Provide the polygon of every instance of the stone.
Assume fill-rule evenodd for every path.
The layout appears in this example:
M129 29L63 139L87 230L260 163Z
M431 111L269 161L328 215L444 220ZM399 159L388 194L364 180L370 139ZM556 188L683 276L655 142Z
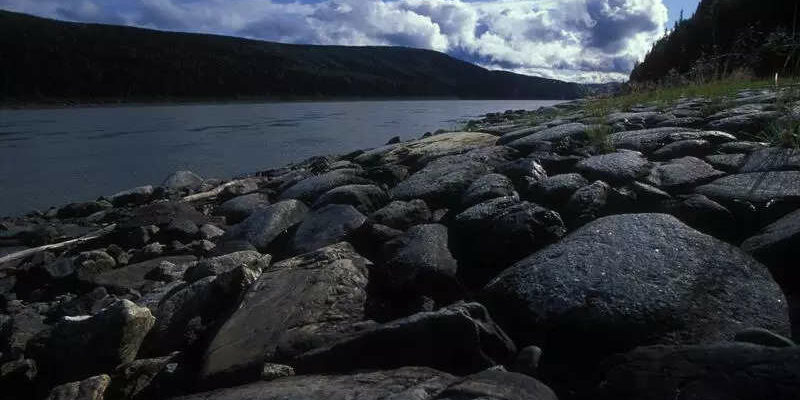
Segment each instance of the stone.
M89 282L96 276L105 272L113 270L116 265L116 260L104 251L100 250L95 250L81 253L74 259L75 271L77 279L83 282Z
M400 236L385 243L382 270L386 277L387 284L393 291L403 293L412 293L429 296L433 298L453 301L460 293L460 286L456 278L458 266L449 249L448 229L444 225L434 224L414 226Z
M741 173L772 171L800 171L800 149L772 147L751 152L740 169Z
M229 182L223 189L217 197L221 201L227 201L227 200L245 195L255 192L259 190L259 183L262 181L258 178L247 178L233 183Z
M246 251L235 252L215 257L201 260L187 270L183 278L187 282L191 283L206 277L221 275L240 267L248 268L252 270L261 271L267 268L271 260L271 256L267 254L262 254L256 251Z
M596 219L604 215L607 211L612 190L611 186L602 181L596 181L591 184L583 187L577 190L571 195L562 209L565 222L571 227L578 227Z
M171 391L175 391L178 378L176 372L179 360L179 352L163 357L137 360L121 365L114 371L108 391L108 399L119 399L142 400L156 398L164 398L169 395Z
M496 136L488 134L475 132L451 132L389 146L385 146L367 151L355 158L355 162L366 165L402 164L408 166L413 164L422 159L431 160L444 155L460 154L478 148L494 145L497 140Z
M39 363L40 371L44 374L46 381L58 384L84 378L105 371L111 371L118 365L133 361L144 338L155 323L155 319L147 308L139 307L127 300L119 300L93 316L65 317L53 329L51 334L44 338L41 347L37 347L34 357Z
M392 187L408 177L409 173L409 168L405 166L393 164L389 164L387 165L380 165L366 169L366 177L373 181L383 183L391 187Z
M792 340L765 329L757 328L751 328L735 333L734 341L754 344L772 347L792 347L796 345Z
M188 219L181 219L175 218L163 230L164 234L169 236L172 240L191 240L196 238L199 233L199 228L194 222Z
M566 174L561 174L549 177L535 182L528 190L526 194L528 199L537 202L550 205L562 205L579 189L589 184L588 180L578 173L570 173Z
M738 172L747 159L747 155L743 154L719 154L717 155L712 155L705 157L705 161L711 165L715 169L730 173Z
M452 400L471 399L475 400L490 399L525 400L558 400L557 396L551 389L541 382L531 377L517 373L493 370L487 370L466 377L462 381L451 386L446 389L435 398L439 400Z
M143 204L148 202L154 197L154 188L150 185L146 185L119 192L110 196L109 199L114 206L122 206L130 204L137 205Z
M2 360L18 359L27 353L28 344L33 338L50 329L49 325L45 323L46 317L42 315L33 307L23 307L16 311L6 310L11 315L6 315L0 314L0 344L0 352L2 352Z
M259 379L263 363L277 359L288 360L302 353L331 343L356 328L352 325L364 320L367 279L367 269L371 263L356 253L348 243L339 243L274 264L262 274L258 281L252 286L239 307L220 329L208 347L201 375L206 382L221 384L241 383Z
M395 136L388 140L386 144L389 145L396 144L401 142L401 140L399 136Z
M733 116L711 121L705 126L711 130L722 131L736 133L746 133L755 134L761 132L772 122L782 115L774 111L766 111L764 112L757 112Z
M353 336L324 347L318 348L298 356L295 369L302 373L329 372L345 372L368 369L389 369L410 365L431 367L461 375L476 372L511 360L517 351L514 344L492 320L484 307L476 303L458 303L433 312L424 312L369 328Z
M546 178L547 174L545 170L535 158L522 158L507 162L500 165L495 169L498 173L510 178L514 182L521 182L527 178L536 181Z
M581 161L576 166L577 170L589 180L602 180L611 183L628 183L647 175L651 165L647 159L643 157L640 153L631 151L621 151L618 152L594 156Z
M262 193L252 193L230 199L224 202L215 209L216 214L224 216L228 224L235 224L241 222L255 212L262 209L266 208L270 205L269 196Z
M384 190L375 185L346 185L332 189L321 196L313 203L312 208L317 209L330 204L351 205L361 213L368 214L373 212L386 205L389 201L389 196Z
M57 213L58 218L83 218L111 207L110 203L104 202L83 202L81 203L71 203L59 209Z
M431 212L424 200L414 199L409 201L393 201L389 204L373 213L368 217L375 222L392 228L404 230L414 225L430 222L431 218Z
M270 244L282 234L294 226L302 222L309 212L308 207L298 200L284 200L263 209L261 209L251 215L239 224L232 227L228 233L232 238L240 238L246 240L259 250L266 250Z
M651 170L646 182L652 185L671 192L689 191L699 185L710 182L720 177L725 175L725 173L717 170L707 163L695 157L688 156L657 165Z
M511 196L515 193L514 186L510 179L503 175L494 173L482 176L473 182L468 188L464 194L462 201L462 207L468 207L494 198Z
M653 346L640 348L614 359L610 369L606 374L602 390L595 398L625 400L671 400L676 398L714 400L753 400L766 399L785 400L796 399L800 389L800 347L784 348L775 348L739 343L687 346Z
M703 195L695 194L687 196L670 208L669 213L673 215L688 225L699 231L724 240L733 240L739 235L737 222L735 217L727 208Z
M270 363L266 363L262 369L261 378L264 381L269 381L284 377L295 376L295 371L293 367L287 365Z
M184 274L189 267L187 264L176 264L166 261L162 261L159 265L145 276L146 279L150 280L166 282L172 282L183 279Z
M163 187L174 190L194 190L200 187L204 183L204 179L191 171L184 170L180 171L177 171L173 173L164 180L161 185Z
M471 207L456 216L452 228L455 254L461 262L460 276L471 285L480 285L512 263L545 246L560 239L566 230L558 213L528 202L509 197L490 200Z
M310 205L320 196L336 187L355 184L372 184L368 180L357 175L350 170L334 170L323 174L310 177L300 181L283 191L278 198L281 200L296 199Z
M500 146L477 149L461 155L444 156L433 161L391 189L390 193L393 199L400 200L422 199L432 206L449 208L456 207L460 205L463 194L475 180L489 172L495 167L508 161L513 153L511 149Z
M116 301L115 297L110 295L104 287L97 287L89 292L82 294L74 299L63 302L52 308L48 314L50 319L68 316L93 315L110 306Z
M150 280L146 277L155 270L160 267L162 262L168 262L177 265L181 265L190 264L198 259L193 256L170 256L153 259L130 265L93 276L87 283L93 286L103 286L114 293L125 294L133 290L140 291L147 285Z
M199 228L200 238L207 240L213 240L218 238L224 235L225 231L215 225L211 224L204 224Z
M701 131L692 129L676 127L664 127L640 130L619 132L610 135L611 144L618 149L628 149L638 151L647 154L651 153L671 143L686 140L705 140L710 142L715 145L736 140L734 136L724 132L714 131Z
M13 400L25 400L35 398L35 384L38 371L35 360L30 359L19 359L0 364L0 388L2 388L4 399Z
M313 251L317 249L343 241L360 228L367 221L367 217L360 213L353 207L349 205L330 204L312 212L308 216L298 227L291 241L290 246L294 254L299 254Z
M757 205L764 206L771 202L780 202L800 206L800 171L776 171L772 172L763 172L736 174L723 177L703 186L696 188L696 192L726 204L737 200L750 202Z
M535 376L537 373L542 354L542 349L536 346L531 345L520 350L513 363L513 370L531 376Z
M664 146L652 153L651 158L658 160L668 160L687 156L698 157L702 157L708 154L712 151L713 147L712 143L707 140L701 139L688 139L674 142Z
M581 140L585 138L587 131L589 127L581 123L569 123L548 128L510 142L508 146L519 150L525 153L532 151L532 147L538 147L537 143L542 141L553 142L558 142L567 139Z
M750 327L760 327L782 334L789 332L786 300L766 268L738 248L696 231L671 216L662 214L627 214L605 217L582 227L557 243L530 256L504 271L484 288L479 298L503 329L521 346L533 344L546 349L542 362L557 370L561 366L580 376L579 371L611 354L630 350L637 346L660 344L700 344L731 340L737 332ZM592 336L591 342L580 340Z
M102 400L111 380L109 376L105 374L91 377L81 381L72 382L63 384L56 387L51 390L47 400Z

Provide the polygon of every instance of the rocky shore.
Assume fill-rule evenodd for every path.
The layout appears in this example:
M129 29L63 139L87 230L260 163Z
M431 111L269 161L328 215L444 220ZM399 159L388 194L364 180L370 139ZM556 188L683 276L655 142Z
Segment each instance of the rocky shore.
M800 151L754 140L774 122L800 117L800 108L777 107L775 91L750 91L727 100L722 110L703 99L684 99L666 107L643 105L599 116L577 101L535 111L507 111L469 123L470 131L442 133L339 156L324 156L235 180L205 179L189 171L176 172L161 183L0 222L0 396L4 399L224 399L537 399L673 400L678 399L800 399L800 337Z

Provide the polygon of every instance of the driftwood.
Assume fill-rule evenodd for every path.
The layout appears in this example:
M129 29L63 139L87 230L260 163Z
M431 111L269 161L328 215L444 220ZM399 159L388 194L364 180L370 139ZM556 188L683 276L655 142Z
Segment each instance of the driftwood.
M216 187L209 191L198 193L181 198L183 202L192 202L196 201L203 200L214 197L218 195L226 188L245 181L243 178L239 180L234 180L221 185Z
M101 229L78 238L73 239L58 243L50 244L28 249L1 257L0 258L0 265L5 263L23 258L43 251L63 248L68 246L84 244L102 237L112 232L116 228L116 224L112 224Z

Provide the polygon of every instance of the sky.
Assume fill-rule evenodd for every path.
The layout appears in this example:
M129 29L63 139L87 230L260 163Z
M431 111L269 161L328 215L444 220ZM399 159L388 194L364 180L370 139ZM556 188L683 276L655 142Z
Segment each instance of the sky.
M577 82L625 81L636 62L644 57L654 41L663 36L666 27L671 27L683 7L686 18L692 14L699 0L0 0L0 9L15 11L70 21L120 24L165 30L210 33L290 43L353 45L393 45L432 49L488 68Z

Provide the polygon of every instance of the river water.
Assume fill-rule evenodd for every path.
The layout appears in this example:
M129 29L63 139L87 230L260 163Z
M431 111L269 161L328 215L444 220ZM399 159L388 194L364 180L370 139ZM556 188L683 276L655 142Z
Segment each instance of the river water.
M42 210L72 202L90 200L136 186L159 183L174 170L188 169L206 177L227 177L277 167L315 155L334 154L383 145L390 137L399 136L404 140L418 137L426 131L457 128L469 119L477 118L486 113L515 109L533 109L558 103L558 101L480 101L439 100L423 101L292 102L288 103L133 106L53 109L0 110L0 215L17 215L36 209Z

